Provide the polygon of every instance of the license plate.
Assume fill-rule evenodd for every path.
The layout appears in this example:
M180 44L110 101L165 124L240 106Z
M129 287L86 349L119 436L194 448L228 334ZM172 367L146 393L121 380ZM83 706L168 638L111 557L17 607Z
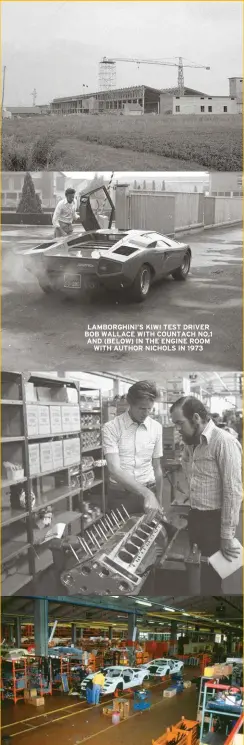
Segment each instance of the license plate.
M76 289L80 289L81 287L81 276L80 274L70 275L66 275L68 274L64 275L64 286L65 288Z

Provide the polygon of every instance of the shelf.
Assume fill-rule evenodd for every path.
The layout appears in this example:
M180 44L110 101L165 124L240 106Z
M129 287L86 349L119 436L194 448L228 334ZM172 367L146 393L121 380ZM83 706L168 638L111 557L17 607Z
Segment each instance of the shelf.
M93 427L85 426L81 425L81 434L84 431L100 431L100 427Z
M54 504L66 498L75 496L77 494L81 491L80 487L76 487L72 488L68 486L63 486L46 492L42 495L40 503L36 501L35 507L32 510L32 514L37 512L46 506Z
M84 409L80 407L80 410L81 414L99 414L101 413L101 409L97 408L99 409L88 409L86 408Z
M41 435L40 434L36 435L28 435L27 437L28 441L45 440L57 438L62 438L68 436L75 436L79 435L80 437L80 430L76 430L76 431L67 432L63 432L58 434L56 433Z
M2 596L11 596L15 594L25 585L32 581L32 575L18 573L13 576L8 577L2 582L1 589Z
M100 443L99 445L95 446L88 447L82 448L82 457L83 455L83 454L89 452L98 450L102 448L102 444Z
M23 436L17 436L13 437L2 437L1 436L0 441L2 444L9 443L18 442L22 441L21 442L25 441L25 437Z
M46 476L47 476L69 470L70 468L74 468L79 466L81 464L75 464L72 466L63 466L58 468L54 468L48 471L43 472L33 475L30 476L31 481L32 480L42 478Z
M19 520L27 518L29 514L29 512L25 510L12 510L11 507L6 507L6 508L2 506L1 515L1 528L6 527L15 522L19 521Z
M101 479L97 479L89 486L85 486L82 488L81 486L81 491L85 492L99 485L103 484L103 481Z
M10 560L16 557L21 553L27 549L30 548L30 544L26 543L26 541L16 540L12 540L14 541L9 541L7 545L6 546L2 546L2 562L5 563Z
M0 403L1 405L16 406L23 406L23 400L16 400L4 399L0 399Z
M16 481L17 480L10 480L6 479L1 481L1 485L2 489L3 489L16 485L21 484L27 481L27 477L24 477L20 479Z
M59 401L48 401L42 400L44 401L37 400L33 399L35 400L26 400L26 404L28 405L41 406L65 406L70 407L74 406L79 407L79 401L75 402L77 403L64 401L65 402Z
M53 519L51 525L46 528L40 530L36 529L34 531L34 539L35 551L39 546L46 545L43 543L39 542L44 539L48 531L52 529L56 524L61 523L65 523L67 526L79 519L82 519L82 514L78 512L69 511L65 511L56 515Z

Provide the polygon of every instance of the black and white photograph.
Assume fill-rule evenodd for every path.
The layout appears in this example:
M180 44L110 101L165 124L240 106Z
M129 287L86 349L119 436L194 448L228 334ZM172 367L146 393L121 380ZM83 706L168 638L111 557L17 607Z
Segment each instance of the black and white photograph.
M89 595L148 595L170 594L203 595L240 594L242 579L242 377L242 373L189 373L182 377L158 375L156 383L140 374L135 379L107 373L65 372L18 374L12 371L2 372L2 488L2 540L3 562L2 585L4 595L60 595L85 597Z
M243 78L242 51L242 2L141 2L131 2L125 6L124 2L47 2L2 1L2 61L4 69L2 144L2 170L92 170L97 169L179 171L242 171L242 100Z
M3 172L2 177L2 357L4 368L15 369L17 354L19 370L42 369L52 371L58 365L64 368L70 359L74 368L106 370L108 355L110 368L116 373L118 363L123 372L151 371L152 362L156 372L184 369L242 370L242 173L238 173L96 172L41 172Z

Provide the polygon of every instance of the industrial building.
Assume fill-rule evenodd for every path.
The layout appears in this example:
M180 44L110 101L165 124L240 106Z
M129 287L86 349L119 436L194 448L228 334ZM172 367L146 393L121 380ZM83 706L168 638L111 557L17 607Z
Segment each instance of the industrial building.
M243 740L242 598L234 596L198 598L194 596L174 598L166 595L153 598L146 596L139 600L134 597L90 597L83 601L76 597L2 597L1 692L2 704L1 709L2 743L10 744L15 737L19 745L41 745L48 737L50 742L58 741L61 745L90 741L95 745L117 745L126 739L129 744L156 745L179 742L183 745L203 745L213 739L212 729L217 725L217 742L224 745L236 745ZM221 695L221 705L217 698Z
M203 92L186 87L184 89L184 96L180 96L177 87L161 90L142 85L133 87L102 91L89 94L59 98L55 98L51 105L52 113L61 115L86 113L120 113L124 115L157 114L190 115L199 114L237 114L242 112L242 78L230 78L229 83L229 96L210 96Z

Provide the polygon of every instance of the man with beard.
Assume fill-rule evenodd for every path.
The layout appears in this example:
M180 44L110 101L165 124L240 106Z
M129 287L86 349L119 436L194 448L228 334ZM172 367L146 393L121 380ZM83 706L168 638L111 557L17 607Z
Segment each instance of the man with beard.
M203 403L193 396L179 398L172 406L170 411L173 422L179 430L184 446L182 461L182 466L189 484L190 498L190 509L188 525L190 545L197 544L202 556L209 557L219 550L227 560L231 561L239 556L239 550L235 545L234 539L239 520L240 511L242 500L242 450L239 442L223 429L215 425ZM209 564L203 563L201 571L201 594L218 594L221 590L221 582L219 577Z

